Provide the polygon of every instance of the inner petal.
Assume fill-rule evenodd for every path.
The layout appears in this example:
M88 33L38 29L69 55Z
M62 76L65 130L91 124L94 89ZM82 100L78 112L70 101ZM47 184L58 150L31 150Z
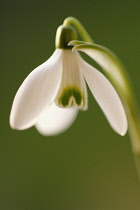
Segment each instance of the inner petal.
M74 53L70 50L63 50L62 65L62 77L60 87L57 96L55 100L56 105L60 107L68 107L75 106L79 108L80 109L86 109L87 107L87 94L86 85L78 63L79 58L79 54L74 52Z

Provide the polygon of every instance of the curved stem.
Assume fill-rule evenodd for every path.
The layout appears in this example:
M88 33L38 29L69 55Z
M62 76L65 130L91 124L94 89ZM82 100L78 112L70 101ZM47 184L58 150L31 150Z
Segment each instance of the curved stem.
M106 75L110 81L111 81L119 95L122 100L126 113L128 121L128 131L130 136L132 148L133 153L136 155L140 155L140 115L137 102L132 86L131 81L122 64L122 67L120 62L121 69L120 67L118 70L123 82L124 82L124 86L126 86L126 88L124 88L120 87L120 81L116 79L115 72L110 72L110 73L103 69Z
M130 135L132 147L134 154L138 155L139 154L140 156L140 119L139 110L137 105L137 101L135 96L131 82L131 80L128 75L123 65L115 54L110 50L100 45L93 44L76 41L69 42L74 46L73 50L78 50L84 52L88 55L100 65L103 71L106 76L110 81L115 88L121 99L125 109L128 121L128 130Z
M80 21L73 17L69 17L65 19L63 23L63 25L67 26L72 24L76 28L80 35L83 39L85 41L90 43L94 43L94 42L86 30L80 22Z
M131 80L125 69L119 60L120 68L117 69L118 73L120 76L124 85L124 87L120 85L120 80L116 78L116 72L106 71L107 70L103 68L103 70L108 79L109 79L115 88L119 95L121 99L126 112L126 114L128 121L128 129L129 135L131 140L132 150L135 155L140 155L140 114L137 101L133 89L132 85Z
M64 24L64 25L68 25L73 24L85 42L89 42L90 43L86 43L79 41L71 41L71 45L76 46L72 49L76 48L75 49L79 50L85 46L86 49L90 48L96 50L92 53L95 54L92 58L100 65L101 65L102 69L107 77L111 82L120 96L125 109L128 121L128 131L130 136L133 154L134 154L134 158L137 171L139 180L140 180L140 119L139 110L137 105L137 101L131 84L131 81L124 67L116 56L111 51L94 44L93 40L91 38L85 29L78 20L72 17L70 17L65 19ZM108 68L104 68L104 66L102 60L105 60L105 65L108 63Z
M131 81L128 76L127 73L123 67L122 65L122 68L118 69L118 72L124 84L124 89L123 86L121 88L120 82L116 77L116 72L111 72L105 71L107 70L103 68L103 70L108 79L109 79L115 88L121 99L125 110L128 122L128 131L130 136L132 148L133 153L136 155L140 155L140 116L136 98L131 84Z
M120 69L118 69L118 73L119 73L124 84L124 88L120 86L120 82L121 81L117 80L115 72L107 72L104 68L103 70L108 79L111 81L119 95L122 100L126 113L126 114L128 121L128 131L130 136L132 148L132 150L135 155L140 155L140 116L136 98L131 84L131 81L122 65Z
M118 58L113 52L106 48L102 46L94 44L92 44L92 40L86 31L78 20L74 18L70 17L66 19L65 18L64 24L74 24L86 43L85 42L81 41L71 41L70 44L74 46L73 50L79 50L85 52L86 49L86 53L90 56L101 66L104 73L113 85L118 93L123 103L126 113L128 121L129 128L128 129L129 134L131 139L132 149L135 155L140 155L140 117L136 99L129 76L123 65ZM92 50L92 54L91 52L90 50ZM89 55L88 51L90 51Z
M140 120L138 112L135 113L135 115L132 115L130 111L127 115L129 123L129 134L131 139L132 149L134 154L136 155L140 155Z

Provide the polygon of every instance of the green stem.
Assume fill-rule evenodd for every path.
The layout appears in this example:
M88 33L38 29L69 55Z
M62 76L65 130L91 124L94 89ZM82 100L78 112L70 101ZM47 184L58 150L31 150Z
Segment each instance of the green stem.
M129 111L128 109L127 115L129 126L129 133L131 140L132 149L134 154L136 155L140 155L140 121L139 114L140 113L136 112L136 110L133 111L133 114L130 109ZM134 115L134 111L135 111L135 113Z
M132 87L131 81L125 69L121 63L119 63L120 68L117 68L115 72L111 71L109 72L104 69L103 70L108 79L109 79L115 88L119 95L122 101L124 108L125 109L128 121L128 131L130 136L133 153L136 155L140 155L140 118L139 111L136 98ZM118 77L122 79L121 85L120 86L120 81L121 80L117 79L116 75L121 75ZM122 85L123 84L125 85Z
M128 131L130 136L133 154L134 154L134 158L137 171L139 180L140 180L140 119L139 110L137 105L137 101L135 97L131 83L131 81L125 70L125 69L119 60L111 52L112 61L113 59L115 63L117 63L118 68L113 69L116 71L106 71L106 69L102 68L104 72L113 85L120 96L125 109L128 121ZM94 43L93 41L85 29L82 25L77 19L72 17L69 17L64 20L64 25L70 25L70 24L74 25L77 30L84 41L89 43L89 45ZM80 42L79 44L77 43L80 47ZM107 52L110 54L110 51Z
M80 22L80 21L73 17L69 17L65 19L63 23L63 25L68 26L72 24L76 28L80 35L83 39L85 41L90 43L94 43L94 42L86 30Z
M133 153L136 155L140 155L140 116L136 98L134 93L132 84L128 74L127 73L124 67L118 59L118 66L120 67L115 70L117 71L106 71L104 68L103 70L108 79L109 79L115 88L119 95L122 101L124 108L125 109L128 121L128 131L130 136ZM116 75L119 75L119 79L117 79ZM120 77L122 81L121 83L120 81Z
M128 121L128 131L130 136L133 153L136 155L140 155L140 118L139 111L136 98L132 87L131 81L128 76L127 73L123 67L123 64L122 67L120 62L121 69L120 67L118 72L120 75L124 84L124 88L120 86L119 80L117 80L114 73L116 72L110 72L110 73L105 71L105 73L109 80L111 81L119 95L122 100L126 113Z
M116 67L112 69L112 67L109 72L107 69L102 66L104 68L102 68L104 72L107 77L111 82L120 96L125 109L128 121L128 131L131 139L132 149L135 155L140 155L140 119L139 112L136 99L135 96L132 86L131 81L124 67L119 60L115 55L115 54L105 48L100 48L100 46L98 45L94 45L93 41L85 29L82 25L76 18L72 17L69 17L64 20L64 25L68 26L68 25L72 24L76 28L80 35L86 43L85 42L85 47L92 49L92 48L95 49L99 50L100 49L100 52L105 53L103 54L104 59L106 59L106 55ZM75 45L84 47L83 46L84 42L81 42L75 41ZM78 49L81 47L77 48L79 47L75 48ZM100 62L96 62L99 63L100 66Z
M131 114L127 115L129 116L128 122L129 120L129 133L131 141L132 149L134 155L133 156L136 168L137 174L139 180L140 182L140 119L138 115L137 116L137 112L135 117L134 118Z
M85 52L83 51L86 49L87 54L92 57L102 68L103 71L106 76L110 81L116 90L122 101L124 108L125 109L128 121L128 130L130 135L132 147L134 154L138 155L139 154L140 156L140 121L139 110L137 104L137 102L130 79L124 67L118 58L113 52L108 49L104 47L99 45L86 43L82 42L72 41L71 44L75 45L74 49ZM88 50L91 52L92 51L91 55L90 53L88 54Z

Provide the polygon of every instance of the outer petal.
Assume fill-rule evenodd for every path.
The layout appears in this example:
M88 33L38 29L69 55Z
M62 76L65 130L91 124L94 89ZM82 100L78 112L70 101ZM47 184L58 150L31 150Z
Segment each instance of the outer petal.
M81 51L85 53L96 61L102 68L105 73L111 80L119 92L123 92L123 97L125 96L129 101L130 95L129 95L131 91L130 89L130 85L128 83L128 78L129 78L122 63L121 63L119 59L112 51L105 47L100 45L94 44L90 44L78 41L72 41L68 44L76 46L72 49Z
M41 114L36 125L35 125L37 129L41 134L46 135L57 135L63 132L70 127L72 123L73 123L76 118L78 111L78 109L74 108L61 108L57 107L54 103L52 105Z
M26 129L34 125L38 117L45 108L51 103L55 96L59 87L60 82L61 78L61 70L62 72L61 63L61 58L62 50L56 50L49 60L48 60L44 63L32 71L24 81L20 87L15 97L12 108L10 118L10 124L13 129L20 129L18 130Z
M103 111L107 119L114 130L121 135L123 135L126 133L127 129L127 121L124 109L120 99L118 95L112 85L106 78L105 76L93 67L85 62L81 59L80 65L86 80L92 93Z

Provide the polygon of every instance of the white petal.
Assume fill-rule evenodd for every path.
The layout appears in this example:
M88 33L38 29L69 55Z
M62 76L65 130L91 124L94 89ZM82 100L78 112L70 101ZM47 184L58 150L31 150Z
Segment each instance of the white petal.
M44 63L32 71L24 81L20 87L14 99L10 117L10 124L13 129L20 129L18 130L26 129L34 125L38 117L45 108L51 103L54 98L56 94L60 83L62 66L61 64L62 62L61 58L62 54L62 50L56 50L49 60L48 60Z
M79 62L79 53L75 52L74 53L70 50L65 50L63 51L62 66L62 77L59 90L55 101L56 105L62 108L67 107L75 106L81 109L86 109L87 107L87 91L85 81L82 72L80 71Z
M78 111L78 109L74 108L60 108L58 107L53 103L50 107L43 112L39 118L37 124L35 125L37 129L41 134L50 136L53 135L57 135L63 132L67 129L69 128L76 118Z
M103 111L107 119L114 130L121 135L123 135L126 133L127 129L127 121L124 109L120 99L117 93L111 83L107 80L105 76L93 67L85 62L81 59L80 65L86 80L92 93Z
M100 45L94 44L80 44L82 45L75 46L73 49L74 51L77 50L81 51L85 53L97 62L102 68L106 75L110 78L117 88L118 89L122 92L124 93L122 94L129 98L129 85L126 78L129 78L124 70L124 66L121 63L119 59L112 51L105 47ZM70 44L74 44L75 45L76 43L72 41Z

